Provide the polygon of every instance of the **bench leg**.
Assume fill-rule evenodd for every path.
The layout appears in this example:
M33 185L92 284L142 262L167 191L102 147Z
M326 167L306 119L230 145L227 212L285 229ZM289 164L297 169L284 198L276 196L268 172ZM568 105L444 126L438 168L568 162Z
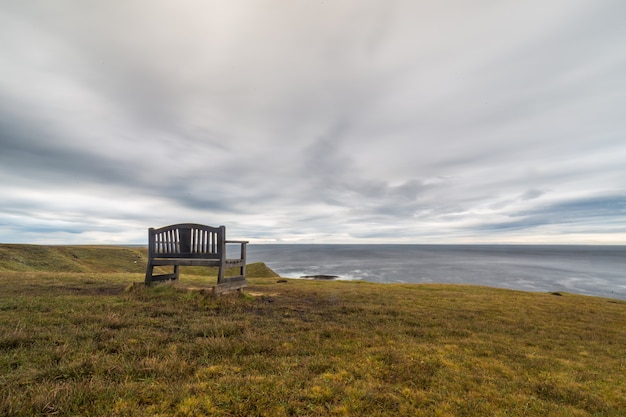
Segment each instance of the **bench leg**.
M178 281L179 277L179 265L174 265L174 276L173 280L174 280Z
M148 264L146 272L145 280L145 284L148 285L152 283L153 272L154 266L150 264Z
M217 283L220 284L223 282L224 282L224 273L225 267L222 265L218 267Z

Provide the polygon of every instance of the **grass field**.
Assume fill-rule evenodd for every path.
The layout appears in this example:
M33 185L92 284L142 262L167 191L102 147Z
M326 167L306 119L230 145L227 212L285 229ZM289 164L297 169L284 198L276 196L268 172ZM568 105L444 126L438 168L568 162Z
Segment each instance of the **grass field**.
M626 416L626 302L593 297L531 293L472 286L444 285L385 285L355 282L280 280L260 263L250 268L250 285L243 295L234 292L214 299L203 291L187 289L206 286L212 279L193 269L184 269L179 285L132 285L143 280L142 249L132 248L0 246L0 416L62 415L101 416L310 416L329 415L382 416Z

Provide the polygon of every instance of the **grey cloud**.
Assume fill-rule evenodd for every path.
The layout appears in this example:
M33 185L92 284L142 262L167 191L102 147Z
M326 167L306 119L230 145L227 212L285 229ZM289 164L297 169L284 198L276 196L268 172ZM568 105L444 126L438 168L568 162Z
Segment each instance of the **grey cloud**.
M584 198L577 198L560 202L526 212L519 213L519 215L549 215L562 221L569 222L579 220L591 220L596 218L600 218L608 220L611 218L620 218L626 214L626 196L622 195L611 195L607 196Z
M534 189L530 189L524 193L521 197L522 200L531 200L540 197L545 194L545 192L541 190Z
M504 222L486 223L477 228L481 230L491 230L532 229L540 226L553 225L587 225L601 219L603 223L608 224L615 222L620 223L626 212L626 196L617 195L588 198L579 198L540 206L530 210L509 214L513 220Z
M360 217L365 217L369 215L386 216L411 216L418 206L419 197L428 187L416 179L409 179L398 185L391 185L387 182L374 178L370 178L367 171L362 172L355 168L353 161L346 151L340 150L342 142L339 135L335 133L329 138L322 138L318 140L305 151L306 156L305 169L302 175L307 178L308 187L302 191L308 194L302 197L304 201L323 201L329 204L341 207L348 208L351 216Z
M26 121L17 124L7 123L0 113L0 128L2 135L0 142L2 149L0 160L5 168L9 169L9 173L18 177L34 177L40 180L54 180L68 182L74 182L87 179L102 182L118 182L127 177L124 168L116 165L113 161L107 160L96 155L92 155L81 152L71 147L66 147L54 144L55 134L44 130L30 127Z

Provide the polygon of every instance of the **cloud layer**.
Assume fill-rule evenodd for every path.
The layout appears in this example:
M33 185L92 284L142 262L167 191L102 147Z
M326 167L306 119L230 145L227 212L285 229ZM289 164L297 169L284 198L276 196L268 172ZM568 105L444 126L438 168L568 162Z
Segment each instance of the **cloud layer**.
M559 0L518 2L340 1L327 2L266 0L242 3L207 1L47 2L25 0L18 2L0 1L0 234L0 241L43 243L144 243L147 227L187 221L228 226L230 236L265 242L455 243L459 242L626 243L626 14L622 0Z

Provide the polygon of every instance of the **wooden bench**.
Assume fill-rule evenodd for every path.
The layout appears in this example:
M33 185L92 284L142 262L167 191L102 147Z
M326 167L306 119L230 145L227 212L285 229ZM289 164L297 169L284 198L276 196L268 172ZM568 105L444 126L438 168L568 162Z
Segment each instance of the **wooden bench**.
M213 227L198 224L186 223L167 226L156 229L151 227L148 232L148 261L145 279L147 285L157 282L168 280L178 280L180 266L205 266L218 268L217 279L217 285L213 287L213 295L235 289L239 291L248 284L245 278L246 258L246 247L247 241L230 241L225 239L225 226ZM226 244L240 244L239 258L226 258ZM153 275L155 266L173 266L173 273ZM225 277L226 268L239 268L239 276Z

